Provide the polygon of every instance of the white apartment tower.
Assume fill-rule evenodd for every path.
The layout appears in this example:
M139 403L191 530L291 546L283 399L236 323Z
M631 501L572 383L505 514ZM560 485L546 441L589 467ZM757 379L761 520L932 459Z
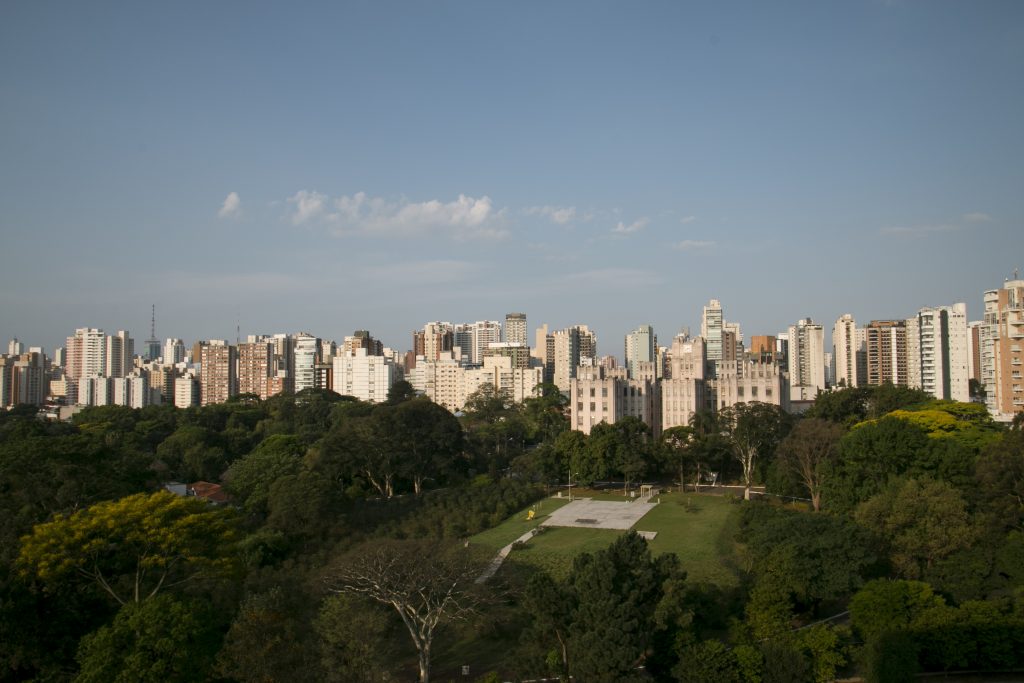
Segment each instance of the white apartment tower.
M169 338L164 343L162 355L162 363L165 365L175 365L185 360L185 348L183 340Z
M130 336L128 331L120 330L114 335L106 336L105 367L105 376L113 378L123 378L133 370L134 364L134 343Z
M723 359L723 314L720 301L716 299L711 299L708 305L703 307L701 327L701 337L705 340L707 351L707 361L719 361Z
M596 356L597 341L596 336L586 325L578 325L555 332L552 336L554 344L554 374L553 381L563 393L568 394L570 390L570 380L576 376L577 369L586 358L591 362Z
M376 403L385 402L390 387L400 378L399 369L392 357L380 355L370 355L367 348L357 348L352 353L339 355L333 357L333 390L339 394L352 396L364 401Z
M834 369L832 380L835 385L846 387L855 387L860 386L867 370L863 367L865 359L865 337L863 329L857 328L855 320L851 314L844 314L836 321L832 333L833 348L832 353L832 361Z
M908 385L918 388L937 398L965 402L969 401L969 375L970 360L967 336L967 324L966 303L956 303L951 306L929 307L922 308L917 315L907 320Z
M788 343L790 395L792 401L813 401L819 392L826 389L825 374L825 358L822 326L808 318L800 320L796 325L788 327Z
M320 339L306 333L301 333L295 337L294 356L294 391L297 393L305 389L312 389L316 387L316 366L320 344Z

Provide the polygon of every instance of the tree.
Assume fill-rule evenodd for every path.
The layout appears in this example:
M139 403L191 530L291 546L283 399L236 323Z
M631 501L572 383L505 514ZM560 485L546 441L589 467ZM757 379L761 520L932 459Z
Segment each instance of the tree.
M418 655L420 683L428 683L430 676L431 654L435 633L441 624L466 617L475 612L481 601L481 589L476 583L484 568L484 564L457 544L444 544L432 539L377 541L360 546L347 555L328 575L327 584L331 591L362 595L394 609L402 620Z
M790 427L790 418L778 406L759 402L751 402L736 405L723 410L720 418L731 439L734 456L741 466L744 489L744 498L749 500L758 458L772 455L780 442L786 435Z
M339 482L349 477L363 477L383 498L392 498L395 492L395 480L404 466L403 453L392 447L388 440L388 430L384 420L380 416L374 421L372 413L370 417L354 417L340 420L310 453L309 460L312 468ZM375 411L386 409L381 405Z
M242 502L248 511L265 511L271 485L281 477L296 473L302 469L302 456L306 450L306 444L295 436L273 435L262 441L253 452L234 462L225 475L228 490Z
M548 670L556 671L561 680L570 681L569 639L572 616L576 606L574 593L565 586L555 581L546 573L542 571L531 576L523 593L522 606L531 619L524 633L524 640L539 643L543 649Z
M523 414L530 426L530 437L535 441L553 443L558 436L570 427L569 420L566 414L568 399L554 384L546 383L537 386L535 390L536 395L525 399L523 403Z
M681 654L679 662L673 672L676 681L683 683L705 683L712 680L718 683L739 683L743 680L735 654L718 640L706 640L685 648Z
M675 555L663 555L653 559L645 541L633 531L620 537L605 550L576 557L568 582L577 597L570 633L569 659L573 676L579 680L594 681L616 681L629 680L635 676L634 670L646 651L654 629L656 608L664 593L664 585L669 581L681 582L684 578Z
M357 682L362 683L374 683L390 680L389 671L394 668L395 648L391 646L391 627L385 611L377 609L367 600L354 595L332 594L324 600L313 624L319 642L321 667L327 680L339 683Z
M180 683L210 680L210 669L220 641L220 626L212 609L196 601L180 601L168 595L161 595L142 603L130 603L123 605L112 623L83 638L77 656L81 670L75 680L80 683Z
M678 472L680 491L685 491L685 468L692 462L698 462L693 456L694 449L692 448L695 439L694 430L688 426L676 426L663 431L661 437L662 444L670 460L676 465ZM696 465L698 480L700 464Z
M895 484L859 506L854 514L858 522L875 532L888 543L891 553L891 560L902 577L913 579L918 578L937 561L959 550L970 546L976 534L962 497L959 492L948 484L924 479L910 479Z
M854 629L865 641L869 641L890 630L901 630L907 628L926 612L932 609L945 606L945 601L939 596L935 595L930 585L919 581L876 579L865 584L851 599L849 605L851 622Z
M38 525L23 539L19 561L22 567L45 583L57 583L71 576L89 579L120 604L149 600L164 590L187 583L224 576L234 567L233 545L236 539L235 516L230 510L216 508L203 501L160 492L153 494L140 494L97 504L69 515L58 515L54 521Z
M414 494L419 495L422 491L425 480L442 476L450 472L455 461L462 449L462 428L458 421L449 411L426 398L405 401L394 407L384 406L376 409L371 419L375 425L374 433L380 438L385 440L386 447L400 454L403 464L401 472L413 482Z
M399 380L392 384L388 391L386 405L395 405L416 397L416 392L412 385L407 380Z
M779 458L784 465L801 479L809 493L814 511L819 513L821 506L822 481L830 470L829 467L837 455L842 428L833 423L818 418L805 418L797 423L779 447Z
M315 663L305 645L309 642L309 621L300 597L294 589L286 590L277 585L268 592L251 595L244 601L238 614L228 630L218 657L217 668L218 673L233 680L252 683L293 679L296 671L310 672Z

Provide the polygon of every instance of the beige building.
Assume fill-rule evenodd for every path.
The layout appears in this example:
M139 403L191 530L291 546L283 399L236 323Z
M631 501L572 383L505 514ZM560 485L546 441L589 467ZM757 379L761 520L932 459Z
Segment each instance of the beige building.
M837 386L848 387L855 387L860 386L861 382L864 339L863 331L857 328L855 320L851 314L844 314L836 321L832 333L832 341L833 345L832 360L834 365L833 384Z
M223 340L210 340L208 344L201 346L200 395L201 405L207 405L226 402L230 398L237 394L236 359L236 349Z
M784 367L773 360L764 362L758 357L749 356L731 364L721 364L716 377L709 381L716 411L739 404L757 402L775 405L786 411L790 411L789 380Z
M986 390L986 401L994 418L1008 422L1016 414L1024 411L1024 340L1024 280L1015 279L1006 282L1002 288L985 293L986 308L985 313L986 333L981 341L982 369L983 383Z
M267 380L271 375L273 367L273 345L269 342L263 341L240 343L237 347L238 365L238 394L254 394L263 399L267 398Z
M572 429L588 434L594 426L603 422L611 424L628 416L637 417L650 427L652 433L656 438L661 432L661 398L658 380L644 379L627 379L627 368L607 369L601 366L579 367L576 376L570 380L570 424Z
M465 405L467 398L486 384L490 384L509 395L514 401L519 402L537 395L537 388L543 379L543 367L522 368L512 367L512 358L499 356L485 358L483 366L465 367L458 348L435 360L417 358L416 367L409 371L407 379L414 389L453 412L461 410Z
M872 320L865 328L866 364L867 385L876 386L886 383L904 386L908 384L906 320Z
M569 394L571 380L576 376L577 370L583 363L585 359L590 359L591 364L596 355L597 349L596 334L585 325L578 325L554 332L553 336L554 354L553 382L565 394Z

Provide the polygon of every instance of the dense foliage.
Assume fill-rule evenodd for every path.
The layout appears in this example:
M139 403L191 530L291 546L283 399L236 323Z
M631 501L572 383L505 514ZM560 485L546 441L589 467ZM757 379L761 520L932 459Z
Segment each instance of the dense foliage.
M23 406L0 417L0 680L98 680L373 681L457 677L453 652L477 652L503 679L571 675L577 680L822 681L859 673L869 680L906 680L914 671L1024 668L1024 433L994 424L981 406L938 401L899 387L843 389L821 395L808 415L795 419L760 403L693 417L691 423L655 434L635 417L596 426L589 435L569 430L564 397L551 386L520 406L489 386L477 393L458 418L400 385L384 404L372 405L321 390L184 410L169 407L84 409L69 424L44 421ZM653 555L643 538L627 533L603 550L580 554L562 579L513 558L485 585L469 581L488 563L465 541L530 505L571 476L573 485L595 485L626 494L643 482L720 495L713 483L729 483L756 500L735 502L735 536L723 540L723 556L736 582L721 586L688 582L675 555ZM409 614L358 586L353 574L370 557L403 569L378 578L399 596L457 569L468 610L441 609L426 642L410 630ZM232 500L225 507L167 493L165 483L221 483Z

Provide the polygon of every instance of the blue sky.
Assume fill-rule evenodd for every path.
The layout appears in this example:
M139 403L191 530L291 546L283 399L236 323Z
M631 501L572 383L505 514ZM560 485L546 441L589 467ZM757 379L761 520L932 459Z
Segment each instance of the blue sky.
M967 301L971 317L980 317L982 291L999 286L1024 260L1024 3L862 0L846 2L601 3L597 2L102 3L8 2L0 6L0 334L52 348L79 326L129 329L138 340L148 336L150 303L157 304L157 335L192 339L303 330L334 339L366 327L392 347L408 348L411 330L430 320L473 321L526 311L530 326L586 323L598 331L600 352L622 355L622 335L642 323L652 323L664 345L682 325L698 330L701 305L714 296L746 335L777 332L803 316L831 325L845 311L862 320L908 316L922 306Z

